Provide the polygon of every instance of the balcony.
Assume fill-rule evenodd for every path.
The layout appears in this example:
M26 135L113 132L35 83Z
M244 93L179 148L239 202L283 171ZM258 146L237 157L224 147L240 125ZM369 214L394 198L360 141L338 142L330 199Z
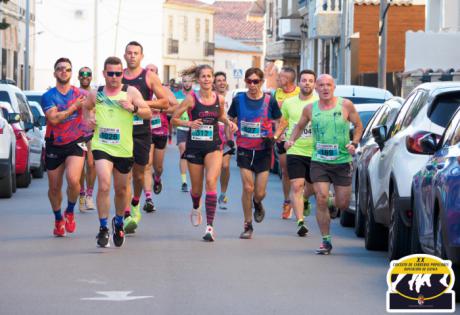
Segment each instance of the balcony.
M310 0L308 8L309 22L310 20L309 31L309 38L332 38L340 36L341 12L341 0Z
M267 43L266 52L266 58L270 60L285 59L300 59L300 41L296 40L282 40L280 41L272 42Z
M297 0L280 0L279 4L281 7L281 9L279 18L282 19L298 19L301 17L298 10L299 10L299 1Z
M178 54L179 50L179 41L171 38L168 39L167 48L167 53L170 54Z
M303 20L299 19L280 19L278 22L278 36L283 39L296 39L300 40L301 35L300 26Z
M214 56L215 44L216 43L208 42L204 42L204 56L208 57L209 56Z

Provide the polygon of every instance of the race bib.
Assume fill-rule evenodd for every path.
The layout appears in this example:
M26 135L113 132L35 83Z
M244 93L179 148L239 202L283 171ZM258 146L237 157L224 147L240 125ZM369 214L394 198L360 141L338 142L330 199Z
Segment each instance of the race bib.
M118 128L100 128L99 131L99 140L101 143L108 144L119 144L120 142L120 129Z
M213 139L213 134L214 130L212 125L200 125L200 127L196 129L192 129L191 132L191 140L200 141L212 141Z
M260 138L261 136L261 129L260 122L251 122L241 121L241 134L243 137L254 138Z
M338 144L327 144L317 143L316 146L316 150L317 158L324 160L336 160L339 156L339 148Z
M142 125L143 123L143 119L138 116L139 115L134 115L133 118L133 125Z
M308 124L302 132L300 136L300 138L307 138L312 136L311 129L311 125L309 122ZM292 129L291 132L292 134L292 131L296 128L297 124L294 124Z
M161 121L161 116L159 115L153 115L152 119L151 120L151 128L154 129L160 128L162 126Z

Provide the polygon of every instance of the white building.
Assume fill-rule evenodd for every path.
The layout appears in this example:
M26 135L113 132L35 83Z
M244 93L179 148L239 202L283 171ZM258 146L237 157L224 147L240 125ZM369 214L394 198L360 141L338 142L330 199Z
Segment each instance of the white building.
M103 83L103 78L101 74L104 60L110 56L117 56L123 60L124 49L127 43L134 40L142 44L144 48L144 57L143 66L149 63L155 63L162 72L162 39L163 31L162 0L132 0L128 1L118 0L86 0L72 1L50 0L39 0L36 6L36 15L37 31L41 35L37 38L36 53L35 84L34 89L39 90L54 86L53 67L55 61L60 57L67 57L72 61L74 69L72 83L78 86L77 72L80 67L89 66L93 71L93 84Z
M0 4L0 46L1 52L0 56L1 64L1 79L7 79L15 81L20 88L24 88L24 70L26 47L26 0L11 0L6 3ZM35 50L35 39L37 35L35 28L35 5L34 1L30 1L30 13L29 48L29 72L32 85L33 83L34 56Z

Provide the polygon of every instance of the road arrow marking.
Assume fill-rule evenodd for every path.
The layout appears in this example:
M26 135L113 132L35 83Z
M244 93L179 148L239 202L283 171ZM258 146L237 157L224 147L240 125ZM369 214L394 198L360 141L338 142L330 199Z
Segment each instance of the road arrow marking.
M100 301L128 301L142 299L153 298L153 296L127 296L133 292L134 291L96 291L97 294L103 295L103 297L81 298L81 300Z

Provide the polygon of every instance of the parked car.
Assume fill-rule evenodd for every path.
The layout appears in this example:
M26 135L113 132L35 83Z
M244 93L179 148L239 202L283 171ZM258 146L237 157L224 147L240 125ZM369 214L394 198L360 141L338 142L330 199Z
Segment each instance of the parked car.
M425 134L424 130L441 135L456 109L460 106L460 82L441 82L439 83L426 83L419 86L410 94L403 105L393 126L388 130L386 125L376 126L372 130L375 141L379 146L379 150L373 155L368 165L367 200L367 208L365 228L365 244L367 249L380 249L388 246L388 256L390 260L396 259L410 253L410 230L413 212L410 204L411 194L412 178L426 163L429 157L424 154L420 145L420 140ZM388 229L388 238L382 237Z
M355 225L355 232L357 236L363 236L364 224L364 218L361 211L357 212L359 207L357 202L360 178L360 173L367 173L367 165L369 161L369 157L378 150L378 146L373 139L371 129L376 126L385 124L389 125L393 124L404 100L399 97L395 97L382 104L363 104L356 107L363 123L364 131L357 148L356 153L353 157L352 193L350 200L350 206L341 214L340 221L341 225L350 227Z
M16 174L15 170L16 164L16 137L13 128L10 124L17 123L19 120L19 116L17 113L9 114L0 110L0 198L10 198L16 189Z
M34 101L41 105L41 101L42 95L46 92L44 91L39 91L27 90L23 92L29 102Z
M451 260L454 268L456 279L460 279L460 110L457 110L456 114L447 127L440 141L435 133L427 133L419 140L423 154L432 155L424 166L413 178L411 203L413 208L413 217L411 233L411 253L425 253L435 255L443 259ZM456 281L458 289L460 288L459 281Z
M337 85L333 95L349 99L351 101L356 105L362 104L373 103L383 103L393 97L392 93L384 89L377 88L373 87L353 85Z
M10 104L11 108L10 112L15 112L20 113L21 119L20 125L25 132L30 143L29 144L30 157L28 160L30 167L30 171L33 176L39 178L43 177L44 165L44 140L38 127L43 123L43 120L35 120L26 97L22 91L14 85L6 83L0 83L0 101L2 101ZM26 180L23 185L18 182L18 186L29 186L28 185Z

